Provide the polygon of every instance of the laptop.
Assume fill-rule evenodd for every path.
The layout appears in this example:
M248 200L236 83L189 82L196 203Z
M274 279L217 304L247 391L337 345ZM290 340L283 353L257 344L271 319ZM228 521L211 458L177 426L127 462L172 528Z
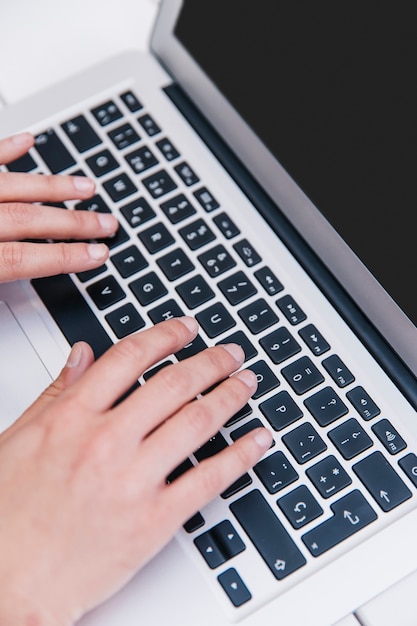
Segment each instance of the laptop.
M92 344L97 357L125 335L181 313L195 316L201 325L198 340L170 359L173 363L206 346L235 339L245 348L246 366L257 374L259 386L251 401L181 467L174 468L170 480L262 422L274 433L274 444L256 466L184 525L167 547L120 592L81 620L83 626L190 624L317 626L363 623L360 607L416 570L417 476L417 308L412 274L415 244L411 221L413 201L411 172L415 106L411 1L391 9L365 1L335 8L334 3L204 2L162 0L148 52L123 54L0 111L0 137L31 129L37 140L29 155L7 166L12 171L84 173L97 179L97 195L85 203L66 202L68 210L110 210L120 219L119 233L109 242L110 260L95 272L0 285L1 429L5 429L60 371L71 344L82 338ZM395 623L399 625L407 610L397 605Z

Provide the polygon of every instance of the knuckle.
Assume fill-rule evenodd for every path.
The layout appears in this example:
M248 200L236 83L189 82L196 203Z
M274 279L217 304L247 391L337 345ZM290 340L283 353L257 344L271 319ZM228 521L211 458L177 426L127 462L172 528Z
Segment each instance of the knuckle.
M160 382L170 395L180 396L178 397L186 398L189 392L190 386L189 377L185 373L181 373L177 367L169 366L162 369L159 373Z
M138 336L134 335L131 335L116 343L111 349L113 353L119 357L123 361L130 362L134 361L139 363L143 360L144 356L144 350L140 341L138 341Z
M215 459L204 460L200 465L201 475L200 474L201 484L201 490L206 496L210 498L222 491L223 487L223 478L221 469Z
M16 202L10 203L11 202L2 204L2 213L6 214L8 221L10 224L19 226L24 225L31 221L33 218L33 208L29 205L22 202Z
M53 244L56 252L56 259L57 265L61 271L65 271L69 267L70 267L73 259L72 250L71 244L63 243L57 243Z
M186 430L187 432L191 431L199 440L205 440L210 436L212 429L213 418L212 414L204 400L195 400L185 408L185 418L187 423Z
M6 242L8 243L3 243L0 247L1 263L4 269L12 271L16 270L22 266L24 256L22 244L15 242Z

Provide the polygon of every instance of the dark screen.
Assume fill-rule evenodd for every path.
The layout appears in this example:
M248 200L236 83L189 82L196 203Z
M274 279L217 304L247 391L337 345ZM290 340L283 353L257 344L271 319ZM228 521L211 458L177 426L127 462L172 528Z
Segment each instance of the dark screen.
M417 320L417 297L415 293L416 251L414 217L417 208L416 195L417 34L413 0L390 2L370 1L328 2L265 0L213 0L202 2L186 1L176 29L176 35L290 174L416 324Z

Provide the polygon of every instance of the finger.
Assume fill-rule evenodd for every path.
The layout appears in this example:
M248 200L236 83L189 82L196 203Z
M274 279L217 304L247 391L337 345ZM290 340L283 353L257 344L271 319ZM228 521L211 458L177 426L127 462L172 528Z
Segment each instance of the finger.
M208 389L214 384L226 378L240 367L244 359L243 350L235 344L223 344L208 349L188 359L164 368L149 380L140 390L132 393L116 411L120 414L115 419L125 433L129 432L132 442L136 442L140 438L145 436L162 422L172 415L202 392ZM138 396L140 396L140 403L141 419L137 420L138 408ZM200 410L196 404L195 412L203 411L207 406L204 401Z
M181 317L162 322L149 329L130 335L117 343L101 356L74 388L77 393L75 401L98 412L110 409L122 395L129 390L142 374L154 364L181 349L196 337L198 326L196 321L189 317ZM156 402L160 399L161 392L157 392Z
M34 137L29 133L21 133L16 135L0 140L0 163L5 164L10 162L24 155L34 144Z
M57 397L65 390L75 383L94 362L94 355L90 346L84 342L78 342L73 346L65 364L59 375L43 392L39 397L6 432L10 434L34 418L49 405L51 401Z
M249 399L257 388L257 377L251 370L242 370L226 380L207 395L186 405L173 417L165 422L142 442L140 449L141 460L160 458L160 462L155 469L152 477L156 483L165 483L167 475L187 457L213 437L232 415L236 413Z
M177 479L165 489L165 498L164 505L168 519L174 522L178 527L193 515L196 511L200 510L215 497L224 491L240 477L257 463L270 446L272 442L272 435L266 428L260 428L252 431L221 452L210 458L203 461Z
M109 251L105 244L70 243L43 243L9 242L0 244L0 283L21 279L37 278L65 273L84 271L98 267L104 263L108 257Z
M113 235L119 226L117 220L112 214L85 211L69 210L53 207L16 202L0 204L0 237L2 241L14 241L24 239L43 239L47 238L60 239L76 238L81 239L88 239L106 237Z
M67 200L88 198L94 193L95 187L94 181L84 176L44 175L29 174L25 173L5 172L0 173L0 202L16 201L17 202L40 202L44 201L57 202Z

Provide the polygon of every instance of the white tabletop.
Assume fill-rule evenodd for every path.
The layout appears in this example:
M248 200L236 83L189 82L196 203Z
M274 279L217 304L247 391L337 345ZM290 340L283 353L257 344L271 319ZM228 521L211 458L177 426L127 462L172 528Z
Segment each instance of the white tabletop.
M0 0L0 59L2 59L0 73L0 106L23 98L66 77L119 52L129 49L146 49L158 6L159 0L118 0L114 3L107 0L72 0L68 2L59 2L52 0Z

